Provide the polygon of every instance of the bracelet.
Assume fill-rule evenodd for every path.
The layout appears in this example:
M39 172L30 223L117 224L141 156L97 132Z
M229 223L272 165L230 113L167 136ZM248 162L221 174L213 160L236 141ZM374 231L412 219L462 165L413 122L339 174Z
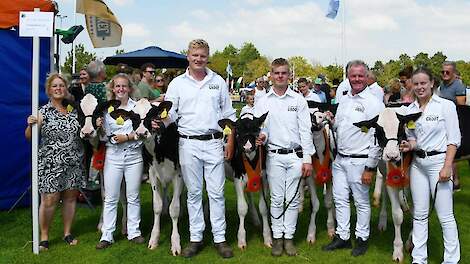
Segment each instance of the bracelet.
M126 134L127 140L128 141L130 141L129 134Z

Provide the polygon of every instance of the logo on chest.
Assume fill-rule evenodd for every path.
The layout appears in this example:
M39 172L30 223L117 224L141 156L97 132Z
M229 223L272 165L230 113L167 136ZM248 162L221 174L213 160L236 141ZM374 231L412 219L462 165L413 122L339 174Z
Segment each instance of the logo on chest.
M297 111L297 106L288 106L288 111Z
M355 111L359 112L364 113L365 109L363 105L357 105L354 107L354 111Z
M436 115L430 115L426 116L425 120L429 122L434 122L438 121L439 117Z
M219 85L217 84L209 84L209 89L212 90L218 90L219 89Z

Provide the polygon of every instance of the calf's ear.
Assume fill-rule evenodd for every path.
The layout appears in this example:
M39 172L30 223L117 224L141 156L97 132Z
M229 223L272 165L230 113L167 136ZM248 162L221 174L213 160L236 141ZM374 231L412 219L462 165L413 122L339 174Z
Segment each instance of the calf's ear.
M257 117L258 121L258 125L261 127L265 120L269 112L267 112L265 113L258 118Z
M417 112L419 113L415 113L406 115L401 115L397 113L396 115L400 122L407 123L410 121L416 121L422 114L422 112Z
M362 131L366 132L368 131L364 131L370 129L372 127L377 127L377 122L379 117L377 114L377 116L369 120L367 120L359 122L353 123L353 125L361 129Z
M234 129L236 123L229 119L222 119L218 121L218 124L223 130L227 125L230 129Z

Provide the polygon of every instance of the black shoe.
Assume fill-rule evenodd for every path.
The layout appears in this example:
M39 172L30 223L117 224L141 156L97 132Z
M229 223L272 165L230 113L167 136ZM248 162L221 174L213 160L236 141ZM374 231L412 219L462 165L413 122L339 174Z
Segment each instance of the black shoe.
M365 254L368 248L368 241L363 239L359 237L359 238L356 239L355 245L351 253L353 257L354 256L356 257Z
M329 243L329 244L322 247L322 250L325 251L332 251L337 249L352 248L351 240L350 239L346 240L341 239L339 236L340 235L335 235L333 241Z
M226 258L232 258L233 256L233 252L230 246L224 241L225 242L215 243L214 245L217 250L218 253L221 257Z
M106 249L107 248L111 246L113 244L110 242L105 240L101 240L96 246L95 248L98 250Z
M202 250L203 246L203 242L201 241L199 242L190 242L190 243L182 252L182 256L186 258L190 258L196 255Z
M273 240L271 252L271 255L277 257L281 256L283 252L283 248L284 240L281 238L277 238L279 239L274 238Z

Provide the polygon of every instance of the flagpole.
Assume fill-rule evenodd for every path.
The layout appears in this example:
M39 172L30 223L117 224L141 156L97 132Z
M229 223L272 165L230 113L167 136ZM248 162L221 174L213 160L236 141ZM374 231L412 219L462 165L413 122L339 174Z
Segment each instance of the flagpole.
M74 45L74 39L72 42L72 74L75 73L76 69L76 65L75 67L76 61L76 57ZM74 0L74 11L73 15L74 27L77 23L77 15L76 17L77 9L77 5L76 0Z
M346 31L345 24L346 4L346 0L342 0L341 2L342 6L342 15L341 34L341 48L343 68L343 80L347 79L346 78L346 63L347 65L346 58L346 40L345 35Z

